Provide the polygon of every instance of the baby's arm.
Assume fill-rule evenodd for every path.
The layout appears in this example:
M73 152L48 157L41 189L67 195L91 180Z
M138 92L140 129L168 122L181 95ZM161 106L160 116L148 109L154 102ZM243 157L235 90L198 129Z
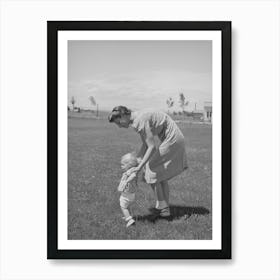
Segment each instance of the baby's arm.
M123 192L127 183L125 179L126 179L127 175L125 174L123 174L123 175L120 182L118 187L118 191Z
M137 175L134 171L133 174L132 172L126 180L125 179L126 184L136 179L137 179Z

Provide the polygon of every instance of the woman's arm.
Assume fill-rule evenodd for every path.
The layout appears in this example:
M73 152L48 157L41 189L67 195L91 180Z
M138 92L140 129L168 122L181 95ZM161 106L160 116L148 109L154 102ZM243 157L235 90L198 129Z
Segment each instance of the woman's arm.
M145 141L145 137L141 134L140 134L142 142L141 148L140 149L138 153L137 154L137 158L143 158L144 154L145 155L147 148L148 148L146 143Z
M143 136L144 142L146 145L146 150L143 158L139 165L134 169L135 172L139 172L148 161L156 150L156 145L154 137L149 126L149 124L148 123L145 127L145 136Z

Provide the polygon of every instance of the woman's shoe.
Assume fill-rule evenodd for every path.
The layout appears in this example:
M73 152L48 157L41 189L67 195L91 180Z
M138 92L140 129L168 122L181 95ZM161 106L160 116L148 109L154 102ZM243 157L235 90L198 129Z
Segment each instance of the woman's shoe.
M169 217L171 215L170 212L170 208L169 207L165 207L167 208L160 209L160 211L159 215L162 217Z
M153 208L149 208L149 210L152 214L157 215L159 215L161 210L154 207Z
M150 210L153 214L163 217L168 217L172 214L170 214L170 208L168 207L166 207L162 209L155 208L151 208Z

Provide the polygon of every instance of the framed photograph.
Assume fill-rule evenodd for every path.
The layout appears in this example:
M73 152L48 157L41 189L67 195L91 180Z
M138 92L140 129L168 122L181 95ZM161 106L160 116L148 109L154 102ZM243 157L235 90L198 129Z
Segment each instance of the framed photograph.
M231 21L202 22L144 22L49 21L47 25L48 99L48 230L47 259L231 259Z

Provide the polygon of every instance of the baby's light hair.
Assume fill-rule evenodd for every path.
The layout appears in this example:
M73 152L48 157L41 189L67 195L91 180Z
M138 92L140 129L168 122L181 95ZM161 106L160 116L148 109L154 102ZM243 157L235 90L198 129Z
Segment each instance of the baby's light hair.
M135 167L137 166L139 162L135 152L131 152L133 153L128 153L122 156L121 161L122 162L129 162L129 163L131 167Z

